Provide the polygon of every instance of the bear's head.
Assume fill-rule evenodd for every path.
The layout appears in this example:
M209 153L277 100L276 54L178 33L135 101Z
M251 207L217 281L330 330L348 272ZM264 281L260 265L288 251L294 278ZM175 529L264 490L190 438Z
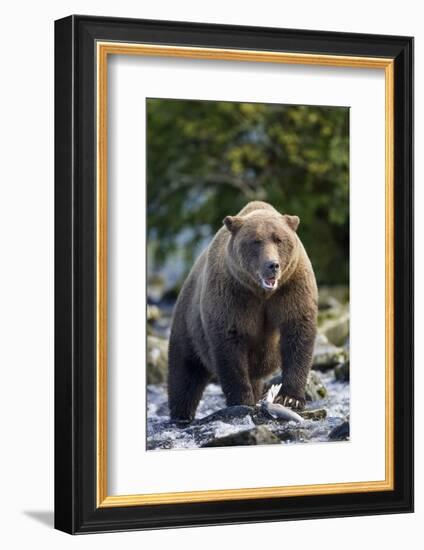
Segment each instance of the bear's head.
M297 216L285 215L267 210L256 210L248 214L240 216L227 216L224 220L224 224L231 234L228 246L227 253L230 269L233 274L251 287L258 288L270 293L276 290L292 269L297 258L299 243L296 232L300 220Z

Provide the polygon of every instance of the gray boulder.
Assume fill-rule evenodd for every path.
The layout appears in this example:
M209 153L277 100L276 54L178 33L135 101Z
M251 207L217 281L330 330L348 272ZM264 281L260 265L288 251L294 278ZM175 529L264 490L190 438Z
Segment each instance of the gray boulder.
M245 430L222 437L213 439L210 441L202 445L202 447L211 447L232 446L255 445L276 444L280 444L280 439L268 429L264 426L258 426L249 430Z
M326 336L329 341L336 346L340 346L344 345L349 335L350 318L349 309L346 305L340 308L332 308L320 313L318 317L318 323L319 331Z
M346 361L346 362L335 367L334 372L336 380L340 381L345 382L349 381L350 377L350 365L349 361Z
M320 285L319 290L319 305L320 309L325 309L329 304L332 308L334 304L345 304L349 302L349 287L344 285L328 286Z
M332 441L339 441L348 440L350 436L350 422L346 421L341 424L332 429L332 430L329 434L329 439Z
M168 362L168 341L169 340L152 335L147 335L147 371L146 375L147 379L147 384L152 384L163 383L167 380Z
M316 338L313 359L313 367L314 369L323 371L332 368L341 363L345 362L346 358L346 351L330 342L325 334L318 333Z
M243 418L247 416L252 416L255 411L255 407L240 405L226 407L210 414L207 416L200 419L196 419L192 424L199 425L208 424L215 421L227 422L231 422L235 420Z
M316 401L325 398L327 395L327 391L324 385L318 372L312 370L309 373L305 390L305 396L308 401Z
M319 310L323 311L336 308L340 308L341 306L340 302L333 296L323 293L325 294L320 293L318 303Z
M304 418L306 420L312 420L316 421L325 419L327 416L327 411L328 410L320 408L322 409L306 409L302 411L299 412L300 416Z
M147 321L150 323L154 322L160 319L161 315L161 312L158 306L149 304L148 306L147 304L147 312L146 310Z

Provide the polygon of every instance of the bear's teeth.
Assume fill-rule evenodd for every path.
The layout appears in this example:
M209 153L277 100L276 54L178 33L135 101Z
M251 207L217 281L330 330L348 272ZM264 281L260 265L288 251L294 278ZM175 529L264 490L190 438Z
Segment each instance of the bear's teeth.
M261 278L261 280L263 288L268 289L274 289L276 285L276 278L272 278L264 279L266 278Z

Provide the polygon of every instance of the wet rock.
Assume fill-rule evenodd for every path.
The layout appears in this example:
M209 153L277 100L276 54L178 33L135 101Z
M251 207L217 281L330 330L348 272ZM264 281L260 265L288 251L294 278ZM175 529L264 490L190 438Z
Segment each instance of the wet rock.
M161 312L158 306L154 305L147 305L147 312L146 310L147 321L150 323L154 322L159 320L161 316Z
M348 440L350 436L350 422L346 421L332 429L328 436L331 441L337 441Z
M279 444L280 440L277 436L264 426L258 426L252 429L242 431L222 437L213 439L205 444L201 447L214 447L229 446L252 445Z
M229 422L246 417L247 416L251 416L255 413L255 408L253 407L241 405L226 407L204 417L200 419L196 419L192 424L200 425L207 424L214 421Z
M168 340L152 335L148 335L147 338L147 384L156 384L165 382L167 378L168 362Z
M311 401L316 401L325 398L327 395L327 391L324 385L318 372L312 370L309 373L305 390L305 394L306 400Z
M350 319L349 310L346 306L342 308L335 308L331 309L327 312L324 312L318 316L318 324L320 332L325 335L330 342L337 346L343 346L349 335L349 323Z
M319 288L319 304L322 304L329 300L331 301L336 300L339 304L344 304L348 303L349 299L349 287L345 285L341 285L329 286L321 285Z
M327 417L327 413L326 409L320 408L322 409L318 409L310 410L306 409L302 411L299 412L300 416L304 418L306 420L314 420L316 421L325 419Z
M334 372L336 380L340 381L345 382L349 381L350 377L350 366L349 361L346 361L346 362L335 367Z
M326 370L332 368L341 363L345 362L346 358L346 351L339 347L329 342L328 338L324 334L320 333L316 337L313 359L313 368L317 370Z
M324 311L334 308L340 308L341 306L340 302L333 296L326 294L322 295L320 293L318 303L319 310Z
M226 408L225 398L219 385L211 384L207 386L200 402L196 417L193 422L177 423L170 421L167 403L167 391L166 384L152 384L147 387L147 435L148 449L192 449L197 448L213 440L253 429L261 425L274 434L284 444L291 444L313 442L329 442L329 432L349 419L349 384L335 381L333 370L317 374L329 390L326 398L315 405L308 402L309 407L299 413L304 419L301 424L277 420L265 415L258 406L252 407L239 406ZM336 432L332 437L346 437L346 434Z

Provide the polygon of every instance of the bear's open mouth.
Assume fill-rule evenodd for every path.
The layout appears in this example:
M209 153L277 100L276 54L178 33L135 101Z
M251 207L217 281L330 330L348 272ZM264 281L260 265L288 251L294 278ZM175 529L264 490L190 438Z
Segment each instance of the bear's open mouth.
M261 278L262 287L266 290L274 290L277 284L277 280L276 277L271 277L265 278L261 277L260 280Z

